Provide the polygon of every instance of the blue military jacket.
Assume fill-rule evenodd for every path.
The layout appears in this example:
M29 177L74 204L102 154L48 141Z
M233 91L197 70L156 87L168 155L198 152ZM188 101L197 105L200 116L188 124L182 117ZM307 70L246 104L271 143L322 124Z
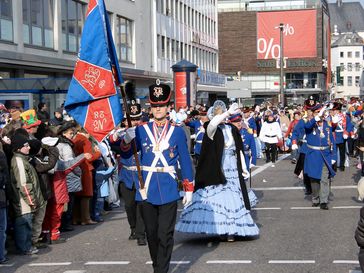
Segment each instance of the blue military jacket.
M298 144L301 143L301 144L299 147L299 153L301 153L306 154L307 150L307 146L305 136L306 136L305 131L305 121L306 120L302 119L298 121L298 122L295 126L292 133L292 138L291 136L292 143Z
M200 128L196 134L195 141L194 149L194 153L197 155L200 155L201 151L202 143L205 132L205 131L203 127L200 127Z
M255 121L254 117L250 117L248 120L248 124L249 128L250 128L252 129L255 134L257 130L257 125Z
M304 173L312 178L321 180L322 170L325 164L328 169L331 177L335 176L335 172L332 168L332 160L336 160L336 146L335 144L331 126L326 122L328 121L323 121L322 130L320 130L315 119L313 118L305 123L305 128L307 143L307 150L305 158L304 167ZM324 150L318 150L317 147L324 147Z
M240 135L241 133L243 143L245 160L247 167L248 171L250 168L250 164L252 164L256 165L257 158L257 154L255 142L253 135L254 134L249 133L246 128L242 128L240 131ZM250 161L251 159L251 163Z
M154 205L163 205L180 199L178 186L176 172L171 172L161 171L161 169L170 169L177 170L179 162L181 172L181 176L182 180L187 180L193 184L193 175L191 158L188 149L186 136L183 128L172 125L168 122L167 124L165 137L160 141L158 145L153 132L153 126L154 122L150 122L136 128L136 141L137 147L140 152L140 158L142 169L142 175L147 191L147 199L146 201ZM143 200L138 190L135 197L138 202Z
M129 153L126 153L122 151L120 158L121 168L119 172L119 181L120 181L125 184L125 186L129 189L137 188L139 188L138 174L137 174L135 158L133 154L134 153L127 152ZM140 160L140 153L138 152L139 162Z
M201 121L199 120L191 120L193 121L189 121L185 123L187 126L193 128L193 133L196 134L198 133L200 127L203 125Z

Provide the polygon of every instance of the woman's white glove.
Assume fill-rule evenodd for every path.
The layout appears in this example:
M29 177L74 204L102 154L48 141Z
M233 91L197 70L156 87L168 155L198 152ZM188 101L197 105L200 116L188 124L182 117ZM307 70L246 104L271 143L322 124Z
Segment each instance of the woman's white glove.
M132 128L128 128L126 131L125 137L124 138L124 142L127 144L129 144L135 137L136 136L135 131L136 127L130 127Z
M184 206L184 208L187 208L192 202L192 198L193 192L191 191L189 192L185 192L185 195L182 201L182 203Z
M237 103L233 103L229 108L228 113L231 115L237 114L241 112L241 111Z

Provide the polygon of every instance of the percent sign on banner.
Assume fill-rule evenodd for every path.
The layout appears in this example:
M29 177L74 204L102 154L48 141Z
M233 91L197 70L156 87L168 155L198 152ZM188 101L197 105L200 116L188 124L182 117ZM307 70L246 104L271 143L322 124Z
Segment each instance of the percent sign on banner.
M284 24L283 30L284 50L284 57L293 58L303 58L316 57L316 10L309 10L305 11L294 11L272 12L261 12L257 13L257 59L275 59L280 58L281 51L280 46L280 31L279 27L280 23Z

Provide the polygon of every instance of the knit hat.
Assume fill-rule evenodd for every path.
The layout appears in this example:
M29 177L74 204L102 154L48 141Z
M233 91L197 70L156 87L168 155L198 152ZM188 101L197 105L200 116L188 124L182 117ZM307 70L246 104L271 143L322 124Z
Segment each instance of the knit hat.
M63 123L60 127L58 131L58 135L61 135L62 133L63 132L71 128L72 128L76 127L76 123L73 121L67 121Z
M40 141L37 139L32 139L28 141L31 148L29 152L30 155L36 155L38 154L40 150L42 145L41 141Z
M24 123L23 127L26 129L31 129L29 128L35 127L41 124L41 121L37 119L36 113L34 109L30 109L20 114L20 116L22 120Z
M22 148L25 145L23 144L29 143L29 139L27 138L23 135L19 134L15 134L11 139L11 147L13 151L17 151L17 150Z

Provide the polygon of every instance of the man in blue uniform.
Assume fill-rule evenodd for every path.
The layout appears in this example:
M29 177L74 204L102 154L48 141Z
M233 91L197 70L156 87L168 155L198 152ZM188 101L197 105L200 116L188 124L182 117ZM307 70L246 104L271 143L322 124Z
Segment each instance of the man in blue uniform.
M336 174L332 168L332 164L334 164L336 160L336 147L331 127L325 119L324 121L324 113L326 110L326 106L322 107L322 105L317 105L312 108L315 116L305 123L305 130L307 142L307 149L304 166L304 173L306 173L310 179L312 190L312 207L320 206L321 209L328 210L328 199L330 191L329 184L329 180Z
M137 240L137 245L146 245L145 236L145 229L143 220L141 214L141 204L135 200L136 190L139 186L139 182L138 177L135 159L133 154L128 151L124 151L121 149L120 159L121 167L119 174L119 189L125 203L125 209L131 232L128 240ZM137 126L140 122L142 115L141 106L133 99L129 105L128 104L132 126ZM125 131L118 131L110 136L110 142L120 142L125 136Z
M203 124L208 121L207 114L207 112L201 112L199 113L200 119L200 124L202 124L198 129L195 135L194 156L195 154L196 167L197 165L201 151L202 143L203 138L205 133L205 128L204 130Z
M191 202L194 188L192 166L190 155L187 146L187 141L183 128L172 125L167 119L168 107L171 95L170 86L159 83L149 86L149 100L154 121L148 123L136 128L128 128L124 140L123 138L124 149L128 149L132 140L135 138L137 147L141 154L141 164L142 174L145 186L137 191L136 197L137 201L141 201L142 213L145 225L149 250L153 263L154 273L167 273L173 248L173 237L176 219L177 209L177 202L180 198L176 171L179 163L181 170L182 185L185 192L183 203L187 207Z
M307 151L307 144L305 128L305 123L313 118L312 108L316 105L316 101L312 99L305 100L305 105L306 115L301 119L298 122L294 128L292 134L292 150L298 150L299 155L294 172L298 177L301 173L304 169L305 156ZM303 173L303 181L305 189L305 195L311 195L312 193L311 183L310 179L307 174Z

